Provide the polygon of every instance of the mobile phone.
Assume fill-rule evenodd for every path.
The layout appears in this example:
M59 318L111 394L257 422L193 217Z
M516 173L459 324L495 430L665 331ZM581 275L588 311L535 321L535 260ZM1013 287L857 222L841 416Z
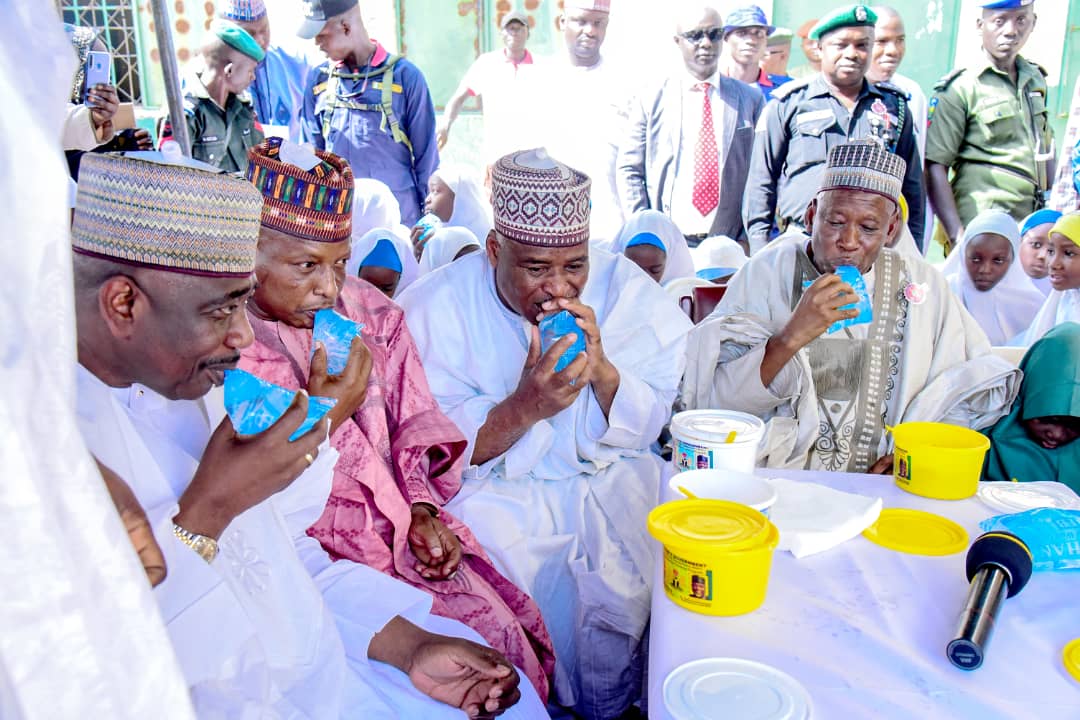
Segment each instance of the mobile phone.
M109 52L89 51L87 55L85 74L85 83L84 104L93 105L88 99L90 89L99 84L111 84L111 56Z

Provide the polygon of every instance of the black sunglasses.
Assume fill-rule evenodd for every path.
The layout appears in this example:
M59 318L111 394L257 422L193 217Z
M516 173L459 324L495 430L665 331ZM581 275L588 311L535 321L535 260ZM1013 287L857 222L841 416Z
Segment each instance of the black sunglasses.
M699 44L706 37L713 43L717 43L723 39L723 28L719 27L713 27L706 29L696 29L679 34L680 37L692 44Z

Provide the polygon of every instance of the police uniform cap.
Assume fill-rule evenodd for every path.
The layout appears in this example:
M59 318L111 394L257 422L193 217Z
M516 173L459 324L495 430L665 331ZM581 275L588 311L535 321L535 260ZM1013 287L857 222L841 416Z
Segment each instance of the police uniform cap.
M821 18L809 33L809 39L819 40L825 35L833 31L848 27L874 27L877 21L877 14L866 5L857 4L836 9Z
M1002 10L1017 9L1029 6L1033 4L1035 0L982 0L977 4L981 9L988 10Z
M261 62L266 54L251 35L238 25L228 20L216 19L211 25L211 31L221 40L229 46L257 62Z
M792 44L794 33L791 29L782 27L777 27L768 35L767 44L768 47L773 47Z

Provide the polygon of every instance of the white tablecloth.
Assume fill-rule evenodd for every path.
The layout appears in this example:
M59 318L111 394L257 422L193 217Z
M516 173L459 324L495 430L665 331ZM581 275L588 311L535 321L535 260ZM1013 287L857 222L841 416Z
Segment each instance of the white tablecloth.
M649 667L649 713L651 720L669 719L662 697L663 681L672 670L688 661L708 657L738 657L772 665L799 680L811 695L815 720L969 718L981 720L1052 719L1080 718L1080 686L1065 670L1061 661L1064 644L1080 636L1080 573L1036 573L1021 594L1005 602L982 667L967 673L950 665L944 650L953 633L969 587L964 571L965 552L943 557L907 555L880 547L861 537L832 549L797 561L788 551L775 553L766 602L755 612L737 617L711 617L684 610L667 599L660 581L653 593ZM758 471L761 475L810 480L842 490L883 497L885 507L908 507L934 512L964 525L973 540L980 532L977 522L996 514L975 498L961 501L933 501L897 489L890 477L806 472Z

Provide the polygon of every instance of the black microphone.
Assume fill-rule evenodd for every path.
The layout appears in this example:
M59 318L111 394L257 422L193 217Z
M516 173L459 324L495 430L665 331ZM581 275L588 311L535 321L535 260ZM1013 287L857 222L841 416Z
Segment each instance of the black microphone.
M964 670L973 670L981 666L994 626L996 616L1006 597L1011 598L1020 592L1029 580L1033 569L1033 560L1030 548L1018 537L1010 533L994 531L983 534L971 545L966 560L966 573L971 585L954 639L948 644L946 654L953 665Z

